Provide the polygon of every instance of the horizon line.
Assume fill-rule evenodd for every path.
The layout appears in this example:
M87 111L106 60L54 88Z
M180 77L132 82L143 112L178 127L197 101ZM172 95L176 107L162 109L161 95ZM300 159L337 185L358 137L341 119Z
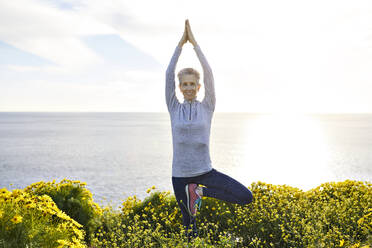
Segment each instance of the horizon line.
M358 114L356 115L362 114L369 115L367 114L372 114L372 112L273 112L264 112L238 111L216 111L213 113L230 114L264 114L262 115L269 114L276 115L281 114L285 115L292 114L300 114L323 115L321 114L328 115L343 115L348 114L346 115ZM0 113L145 113L169 113L166 111L0 111Z

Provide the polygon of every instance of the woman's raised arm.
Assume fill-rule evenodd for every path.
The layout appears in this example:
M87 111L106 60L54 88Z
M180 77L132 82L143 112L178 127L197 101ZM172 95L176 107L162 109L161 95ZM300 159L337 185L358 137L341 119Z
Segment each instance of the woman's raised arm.
M182 37L179 43L176 48L166 71L166 85L165 90L166 102L168 109L169 112L176 107L179 103L179 102L176 96L175 89L175 70L178 60L179 57L182 51L182 46L187 42L187 38L186 21L185 23L185 29Z
M214 111L216 102L214 83L214 79L213 75L212 70L207 60L196 41L192 33L188 20L186 20L187 32L188 37L189 41L193 44L194 48L195 51L202 66L203 70L204 78L205 96L202 102L203 103L204 103L208 106L211 111Z

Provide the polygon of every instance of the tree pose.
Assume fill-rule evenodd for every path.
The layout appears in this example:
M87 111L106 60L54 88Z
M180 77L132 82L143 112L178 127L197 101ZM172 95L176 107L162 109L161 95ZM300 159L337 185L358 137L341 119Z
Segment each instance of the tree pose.
M171 121L173 149L172 174L172 183L176 199L181 210L184 225L186 229L189 238L197 236L197 231L195 217L198 208L200 209L202 197L211 197L233 203L244 205L252 202L253 197L251 191L246 187L234 179L225 174L218 171L212 167L209 150L210 129L216 101L213 75L210 67L205 57L195 39L188 20L186 20L184 33L179 43L176 48L166 71L166 88L165 92L167 105ZM200 75L198 71L192 68L184 68L178 72L179 86L184 98L183 104L179 102L175 93L175 68L183 46L188 41L192 44L203 69L204 77L205 96L201 102L196 99L199 90L201 86L199 82ZM191 233L189 231L191 225Z

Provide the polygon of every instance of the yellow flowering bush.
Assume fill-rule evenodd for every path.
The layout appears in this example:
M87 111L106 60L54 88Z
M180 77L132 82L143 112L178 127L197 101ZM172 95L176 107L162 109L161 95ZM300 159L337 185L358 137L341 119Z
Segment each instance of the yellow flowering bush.
M285 185L275 185L258 182L252 184L250 188L253 194L254 200L251 204L243 206L229 203L222 204L228 206L230 214L224 218L227 221L223 224L227 230L232 233L241 241L241 245L253 247L299 247L299 238L297 234L300 232L299 225L296 224L300 217L297 211L299 202L303 195L302 190ZM219 212L216 217L218 221ZM205 220L209 219L206 216ZM221 203L216 204L221 205Z
M372 248L372 208L369 208L367 212L363 217L358 220L358 225L361 229L363 234L367 236L367 240L364 243L371 245ZM357 246L361 244L360 243L358 242L353 245ZM365 248L367 248L366 246Z
M307 247L336 247L343 243L343 246L348 246L357 241L365 241L368 237L368 233L364 230L371 230L372 226L371 222L363 227L359 225L360 219L368 213L372 207L372 184L347 180L346 182L332 183L325 183L314 189L309 191L304 194L305 198L301 205L301 212L305 214L306 219L303 224L304 229L302 235L303 235L302 242Z
M252 183L251 188L255 200L251 204L243 206L229 203L211 198L203 198L202 208L197 215L197 224L200 238L193 240L192 247L352 247L368 247L371 241L372 195L372 187L371 183L346 180L338 183L325 183L314 189L305 192L299 189L285 185L273 185L260 182ZM135 197L129 197L122 205L122 213L117 213L103 221L105 228L101 228L95 237L96 247L184 247L187 243L181 221L181 213L173 195L168 192L154 192L142 202Z
M188 241L182 222L182 216L174 195L169 192L156 192L154 186L145 191L150 195L142 201L135 196L127 197L118 211L109 206L102 208L93 202L91 193L78 181L63 180L59 183L51 182L47 183L41 182L31 185L24 190L14 190L10 192L5 189L0 189L0 248L3 242L10 247L84 247L85 243L91 248L110 247L242 247L307 247L351 247L372 248L372 184L367 182L351 181L325 183L311 190L305 192L299 189L285 185L274 185L256 181L249 187L255 197L251 204L242 206L211 198L204 197L202 206L196 217L199 237ZM82 228L89 231L84 240L84 232Z
M36 195L46 195L50 196L60 209L76 221L82 225L86 233L85 240L90 245L90 238L91 231L100 225L98 218L102 213L102 211L99 205L93 201L92 193L85 187L87 183L74 180L63 179L57 184L54 179L52 182L40 182L34 183L25 188L25 192Z
M22 190L16 189L11 192L4 188L0 190L0 247L75 247L77 248L84 247L84 232L81 225L59 209L52 199L47 195L40 196L31 194ZM61 246L61 241L67 245Z
M105 208L102 221L103 225L95 232L93 239L93 245L96 247L181 247L187 247L188 241L185 234L186 232L183 227L181 221L181 214L174 196L167 192L153 192L151 196L142 201L135 196L127 198L123 203L120 211L114 211L111 207ZM192 247L232 247L235 242L231 240L231 236L225 232L220 234L219 240L216 243L212 237L215 233L213 230L217 228L211 223L201 224L199 230L202 234L200 238L197 238L191 241ZM151 189L146 192L150 193Z
M212 199L208 199L211 204L204 207L200 213L199 218L201 222L213 222L234 236L243 247L339 247L341 243L345 247L358 243L368 243L370 238L372 223L364 220L364 226L360 226L362 217L369 218L366 214L372 206L372 184L365 182L360 182L347 180L339 183L325 183L314 189L304 192L299 189L284 185L273 185L260 182L254 183L250 186L255 200L247 206L226 203Z

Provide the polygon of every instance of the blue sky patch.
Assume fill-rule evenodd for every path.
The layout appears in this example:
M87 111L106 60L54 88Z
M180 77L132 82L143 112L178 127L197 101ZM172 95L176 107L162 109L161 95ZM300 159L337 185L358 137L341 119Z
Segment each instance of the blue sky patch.
M87 36L83 37L83 42L91 49L97 54L103 58L106 62L110 64L121 65L128 69L142 69L146 70L151 69L158 69L162 65L152 57L145 53L141 51L121 38L117 35L94 35L92 36Z
M31 53L24 51L4 42L0 41L0 65L12 65L31 66L35 66L54 65L55 63L46 59Z
M70 2L59 0L44 0L49 3L53 6L59 9L64 10L73 10L75 6L79 3L78 1L74 4L73 4Z

